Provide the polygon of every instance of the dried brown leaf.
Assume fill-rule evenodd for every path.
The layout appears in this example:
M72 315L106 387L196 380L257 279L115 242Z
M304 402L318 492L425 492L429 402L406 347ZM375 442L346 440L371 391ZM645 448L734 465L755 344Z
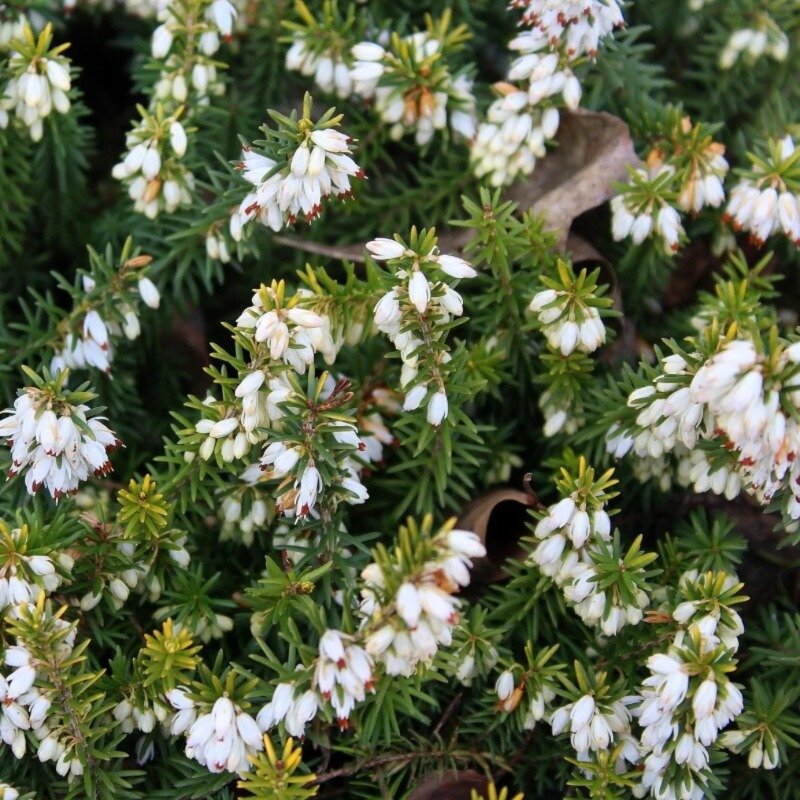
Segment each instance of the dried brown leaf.
M484 776L472 770L465 770L460 772L448 771L425 778L409 796L408 800L469 800L473 789L481 794L487 790L488 782Z
M557 146L538 162L530 178L511 187L507 195L524 209L530 208L546 217L550 227L557 235L559 248L565 247L572 222L579 215L608 201L613 195L613 183L627 179L627 166L636 166L641 163L635 153L628 126L619 118L607 113L580 110L563 113L557 139Z

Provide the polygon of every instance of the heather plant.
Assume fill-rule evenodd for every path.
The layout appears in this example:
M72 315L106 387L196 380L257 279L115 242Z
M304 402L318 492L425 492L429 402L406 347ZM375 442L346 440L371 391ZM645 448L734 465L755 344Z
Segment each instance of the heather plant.
M430 0L9 0L0 7L0 465L7 477L0 487L0 800L302 800L309 798L521 800L525 798L800 800L800 608L797 591L800 537L800 224L799 11L797 0Z

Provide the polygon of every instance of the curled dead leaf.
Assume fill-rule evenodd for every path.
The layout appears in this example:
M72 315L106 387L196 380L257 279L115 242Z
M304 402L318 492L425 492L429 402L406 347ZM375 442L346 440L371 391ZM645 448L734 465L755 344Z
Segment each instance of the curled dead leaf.
M507 195L524 209L530 208L546 217L550 227L557 235L559 248L565 248L572 221L581 214L608 201L614 194L613 183L627 179L627 168L641 163L635 152L628 127L623 120L610 114L579 109L574 112L563 112L556 147L538 162L530 178L513 185Z
M484 794L488 786L486 777L472 770L457 771L447 771L424 778L414 791L409 795L408 800L470 800L472 790L477 791L480 795Z
M503 580L506 576L505 565L509 558L521 558L524 554L520 541L527 531L528 511L537 505L537 497L526 492L511 488L499 488L490 491L469 503L463 510L457 522L458 528L473 531L486 546L487 556L473 560L471 586L479 586Z

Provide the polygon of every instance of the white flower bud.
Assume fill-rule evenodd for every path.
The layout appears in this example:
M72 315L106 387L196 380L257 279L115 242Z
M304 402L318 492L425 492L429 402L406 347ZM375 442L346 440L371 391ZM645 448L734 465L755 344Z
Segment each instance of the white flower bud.
M434 426L438 426L448 416L448 401L446 393L442 389L433 394L428 404L427 415L427 421Z

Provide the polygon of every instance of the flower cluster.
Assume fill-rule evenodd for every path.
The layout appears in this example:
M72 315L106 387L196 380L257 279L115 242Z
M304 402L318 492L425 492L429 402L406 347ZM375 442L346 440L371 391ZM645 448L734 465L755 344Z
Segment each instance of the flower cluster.
M707 361L695 374L690 385L690 394L693 401L704 404L714 420L715 434L723 437L737 453L739 472L743 481L761 502L769 502L782 485L787 475L792 485L796 483L795 455L800 447L800 430L795 419L783 411L781 387L789 398L795 399L798 387L796 379L800 355L800 344L791 345L773 354L773 364L768 364L765 354L758 352L753 341L738 339L732 341ZM789 380L782 386L774 379L783 372Z
M11 749L16 758L22 758L26 751L26 742L25 731L42 729L51 703L39 694L34 685L37 670L32 666L30 653L24 646L15 645L6 649L4 659L5 665L13 670L6 675L0 675L0 702L2 702L2 718L0 718L0 737Z
M348 728L351 712L373 689L379 667L388 675L414 675L420 664L430 664L441 645L450 646L461 602L452 595L469 583L471 559L485 555L485 549L476 535L470 532L454 529L455 520L449 521L434 534L432 517L427 516L420 527L412 520L400 528L400 544L396 553L390 553L382 545L373 552L375 560L362 571L363 585L359 609L360 625L357 633L349 634L333 629L325 630L320 639L317 657L307 670L298 664L297 679L278 684L269 703L258 714L258 723L264 731L282 722L289 736L304 736L306 725L329 703L341 729ZM310 678L310 688L303 688L304 680Z
M220 539L240 541L247 547L252 546L254 539L255 532L264 528L270 522L270 507L267 501L261 498L254 489L249 489L245 484L245 492L239 491L235 493L219 492L222 497L219 515L221 523Z
M356 16L352 10L344 17L340 12L337 3L327 0L322 5L320 17L316 18L303 0L298 0L295 7L300 17L300 22L285 22L292 35L291 44L286 54L285 63L288 70L295 71L306 77L311 77L322 92L335 95L342 99L349 98L353 92L353 81L351 75L353 60L350 50L354 27L357 23Z
M317 515L320 501L329 510L341 502L352 504L364 503L368 495L360 477L367 463L382 456L382 447L393 440L378 412L362 415L370 446L360 437L356 419L348 420L344 407L354 398L346 378L335 379L330 373L310 374L308 382L301 384L297 375L308 372L318 352L331 363L345 339L341 319L329 305L321 307L317 293L303 289L288 297L283 280L256 290L252 305L241 314L233 334L245 353L235 382L221 380L225 401L209 396L201 403L194 401L202 416L188 435L202 460L216 459L220 464L244 458L255 444L264 444L258 463L252 463L240 476L244 484L236 492L260 492L261 483L273 483L276 512L295 518ZM261 525L271 511L262 502L251 508L253 526ZM223 510L230 523L242 515L242 504L234 500ZM386 392L378 390L372 403ZM363 410L368 409L368 398L364 398Z
M778 62L784 62L789 54L790 42L787 35L768 14L759 12L756 16L757 27L742 28L732 32L719 56L718 62L721 69L729 70L742 58L746 64L751 65L765 55Z
M681 626L667 651L654 654L646 662L651 674L644 680L640 701L633 712L641 728L640 749L644 759L644 772L634 793L638 798L649 794L657 798L702 798L709 774L709 750L718 738L719 732L743 711L743 700L740 690L727 676L736 667L732 655L738 647L738 637L743 631L741 620L731 606L745 599L737 595L742 585L723 573L708 573L704 576L689 572L681 578L680 587L683 600L674 607L671 617Z
M449 32L449 15L437 24L430 21L428 30L402 37L394 33L386 47L371 41L361 42L352 48L353 65L351 77L355 91L364 97L374 99L374 109L383 123L388 126L391 139L399 139L413 132L417 145L424 146L431 142L436 132L448 130L470 141L474 138L476 129L475 100L472 91L472 81L466 71L452 73L446 59L464 42L465 30L462 26Z
M499 708L504 711L509 712L513 711L520 701L519 697L521 693L512 671L506 669L498 678L495 685L495 691L499 699ZM542 690L534 694L527 705L525 717L523 721L523 730L533 730L536 724L545 717L547 704L551 703L556 697L555 693L549 686L545 686Z
M576 276L570 265L560 260L558 266L559 281L542 276L542 281L547 287L534 295L528 310L535 313L551 348L566 357L576 350L589 354L595 351L606 340L606 330L601 318L601 310L611 306L611 301L601 297L603 290L598 288L596 281L598 271L590 275L584 270Z
M649 602L644 567L654 558L654 554L639 554L639 539L624 556L620 551L618 536L612 539L610 518L604 506L614 495L608 491L615 483L612 469L596 479L594 471L581 457L574 479L565 469L559 482L559 489L563 496L559 502L549 507L533 529L537 543L530 556L530 561L561 588L565 598L586 625L599 626L606 636L616 635L626 624L637 624L643 617L643 610Z
M110 374L113 357L112 338L123 335L129 340L135 340L141 332L137 306L140 299L150 308L157 308L160 303L160 294L151 279L137 269L150 263L149 256L139 256L125 261L120 270L107 286L98 287L95 279L87 274L81 275L81 284L86 297L78 306L78 312L69 318L67 325L70 329L56 347L56 352L50 364L50 372L55 374L64 369L85 369L91 366ZM90 309L83 313L87 305Z
M502 83L493 87L500 96L489 106L486 119L478 127L474 146L471 151L474 175L479 178L487 178L491 186L500 186L512 183L518 177L528 175L533 171L537 160L546 154L546 142L554 138L559 128L560 116L558 108L552 106L544 108L528 108L526 94L510 84Z
M550 724L554 736L569 731L570 743L576 753L578 761L585 762L590 761L590 754L612 750L616 744L621 744L616 766L618 772L623 772L625 763L634 764L638 761L639 755L636 741L631 732L631 713L627 705L631 703L631 698L599 700L593 693L583 695L575 701L557 709L550 717Z
M382 238L373 240L366 245L372 257L379 261L385 261L392 272L389 282L390 288L380 299L374 308L374 323L388 336L400 353L403 364L400 382L405 394L403 409L407 411L417 410L427 400L427 420L432 425L438 427L447 416L449 410L445 378L450 355L443 341L451 320L463 314L463 299L440 275L458 279L474 277L477 273L467 262L458 257L438 253L434 232L412 230L408 246L397 235L394 240Z
M268 351L271 360L288 364L299 374L304 374L308 366L313 363L315 353L321 353L330 364L335 358L337 348L332 338L330 319L312 310L313 299L299 290L288 299L285 290L285 284L281 281L267 286L262 285L252 296L252 305L245 309L236 321L237 329L251 335L257 344L263 344ZM256 371L245 377L236 389L237 396L245 400L258 392L264 382L263 373ZM274 392L278 387L271 387Z
M747 763L750 769L758 769L773 770L781 765L781 759L778 744L775 735L763 726L755 728L747 728L743 727L736 730L727 731L718 738L721 746L735 753L741 753L745 748L748 752Z
M210 96L221 94L224 88L217 76L218 61L213 58L220 46L220 36L227 40L231 39L237 12L235 6L228 0L201 0L194 8L178 3L169 3L165 11L159 15L163 22L154 30L151 41L151 52L154 59L161 61L159 78L155 85L154 98L166 105L186 103L191 95L192 106L208 104Z
M0 20L0 49L7 51L12 41L20 39L24 37L24 31L27 21L25 14L11 10L11 13L6 12Z
M54 553L50 555L35 552L36 548L32 546L29 528L25 525L10 530L4 523L0 522L0 611L21 604L35 603L41 591L50 594L58 588L62 581L62 576L59 571L69 571L72 566L72 559L65 553Z
M586 54L592 59L596 54L601 40L612 33L614 29L624 25L624 20L618 0L511 0L510 6L522 12L522 23L536 29L553 47L560 46L574 59Z
M321 705L321 699L317 692L311 689L299 692L294 683L284 682L278 684L269 703L262 708L257 717L257 721L262 731L266 731L282 722L289 736L303 737L305 733L305 727L317 714Z
M675 171L669 164L660 164L654 167L630 169L630 183L611 200L613 238L618 241L630 237L634 244L640 245L653 234L661 238L665 252L670 255L678 250L684 231L678 211L671 204L674 200L672 188Z
M472 559L485 556L485 548L474 533L454 529L452 520L430 539L427 559L414 566L385 557L389 554L380 551L378 560L367 566L362 573L364 584L360 609L366 631L365 646L367 653L382 663L388 675L413 675L421 661L429 665L441 645L448 646L452 643L452 630L458 619L459 599L453 595L469 583ZM401 527L400 538L413 538L416 531Z
M250 770L252 757L264 748L261 731L256 721L224 694L211 703L201 703L184 689L177 688L167 693L167 699L176 713L168 726L173 735L185 734L186 738L185 755L203 765L212 773L228 772L241 774Z
M271 111L271 115L278 124L278 129L262 128L267 139L245 149L239 168L245 181L254 187L243 199L230 221L230 231L235 240L241 240L244 226L254 218L275 232L294 222L302 215L310 222L320 215L324 200L332 195L342 199L352 195L351 178L363 178L363 173L351 156L350 140L347 135L335 129L341 118L330 111L315 123L311 119L311 97L307 94L304 101L303 118L298 121L294 113L290 119Z
M31 605L20 606L15 612L16 622L37 620L38 633L43 634L42 641L48 644L43 648L16 635L5 651L4 663L12 671L0 676L0 739L8 745L16 758L24 758L28 743L38 743L36 754L40 762L53 761L58 775L72 779L83 774L84 766L74 740L62 721L58 690L54 685L54 670L70 658L75 642L75 627L60 618L60 613L54 614L44 611L44 595L40 594L35 608Z
M474 174L495 186L510 184L518 177L532 172L538 159L545 155L547 142L555 138L560 122L559 108L576 109L581 101L581 84L571 68L587 54L593 58L601 39L624 22L617 2L577 2L512 0L511 7L522 11L522 22L534 28L519 35L509 43L510 50L520 54L511 64L506 81L495 84L494 89L498 96L488 109L486 120L479 125L471 153Z
M647 384L631 393L627 404L637 412L634 427L627 432L617 428L609 432L607 446L620 457L632 447L638 455L657 458L673 450L683 460L679 471L684 483L693 484L696 491L712 491L733 498L743 489L765 505L784 492L787 513L794 519L800 517L800 501L798 497L796 455L800 446L800 432L793 416L785 410L796 405L799 345L778 341L766 352L756 339L743 336L725 341L703 363L698 354L690 355L673 354L662 359L660 372ZM700 440L712 440L719 444L726 457L711 460L696 446Z
M373 664L372 659L365 649L354 642L352 637L333 629L324 631L319 643L319 655L317 659L312 685L318 694L331 704L340 728L345 730L348 726L348 719L357 702L363 702L368 691L373 691Z
M331 362L338 348L332 337L330 318L313 310L313 297L299 290L289 298L284 281L273 281L270 286L263 285L253 293L251 305L237 319L236 336L252 356L234 391L233 403L220 402L210 396L203 402L203 417L194 428L205 437L199 449L200 456L208 460L218 451L224 463L244 458L252 445L263 441L263 429L276 427L284 415L282 404L296 391L281 365L292 367L298 374L304 374L319 351Z
M66 370L51 381L44 381L31 371L28 376L35 380L35 385L27 387L21 391L13 407L5 410L6 417L0 421L0 437L5 438L11 450L12 465L9 471L9 477L25 472L25 484L29 493L35 494L43 485L55 499L77 491L80 482L92 475L106 475L112 468L107 454L120 444L111 430L106 427L102 418L93 413L86 402L96 397L93 393L80 389L73 392L64 389Z
M157 105L153 115L139 105L141 120L126 136L127 152L121 161L113 167L112 176L126 184L130 198L134 201L135 210L153 220L160 212L172 213L179 207L191 204L195 178L182 162L187 146L186 130L179 120L181 109L173 114L167 114L161 105Z
M128 733L138 730L144 733L149 733L154 730L157 722L166 723L169 716L169 710L159 703L151 703L145 702L138 704L124 697L112 710L112 715L123 732Z
M327 374L322 373L312 394L306 395L297 383L283 384L282 417L280 438L266 443L260 461L243 472L242 479L251 484L276 481L276 511L299 519L308 516L320 500L331 507L340 502L359 504L365 502L369 494L360 479L362 453L366 450L354 424L345 420L339 410L350 398L348 381L343 380L330 385ZM319 454L334 454L326 457L325 475L320 471Z
M755 244L762 245L774 233L779 231L800 247L800 169L794 141L789 135L780 140L769 141L767 155L751 155L751 169L742 171L739 182L732 189L726 211L726 217L736 231L748 231Z
M712 138L713 129L703 123L695 125L678 109L668 108L659 124L656 140L646 159L645 167L630 170L630 181L611 202L613 237L618 240L630 237L635 244L640 244L652 235L661 236L666 254L672 254L677 250L684 235L680 212L696 215L705 207L718 208L725 199L723 183L729 169L723 145Z
M28 129L29 134L34 141L39 141L43 134L43 120L51 114L53 110L61 114L68 113L70 106L69 93L71 86L70 63L62 54L68 45L60 45L51 49L52 27L49 23L36 39L30 26L26 22L22 29L22 39L13 39L7 69L11 76L4 88L0 103L0 128L9 125L9 111Z

